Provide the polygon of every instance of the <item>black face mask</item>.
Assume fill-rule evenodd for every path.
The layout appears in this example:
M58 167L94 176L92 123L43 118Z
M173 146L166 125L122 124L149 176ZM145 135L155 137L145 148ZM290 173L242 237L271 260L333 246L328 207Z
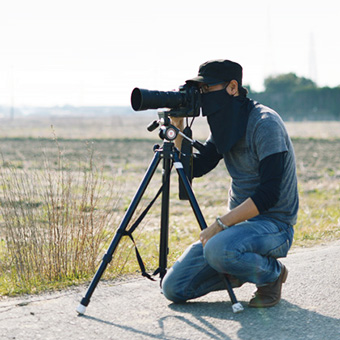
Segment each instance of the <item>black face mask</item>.
M217 150L221 154L226 154L245 134L247 125L249 112L248 108L249 100L248 98L239 96L235 97L229 95L225 89L218 91L210 92L202 95L202 112L203 116L207 116L207 118L210 128Z

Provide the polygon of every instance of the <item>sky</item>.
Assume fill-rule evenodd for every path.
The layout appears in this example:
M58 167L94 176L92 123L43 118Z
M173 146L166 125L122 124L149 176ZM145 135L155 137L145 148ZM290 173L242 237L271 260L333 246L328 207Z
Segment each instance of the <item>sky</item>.
M141 0L0 0L0 106L61 106L65 105L82 106L129 106L131 93L134 87L156 90L175 90L188 79L196 76L201 63L214 59L229 59L240 63L243 67L243 83L258 91L263 90L264 79L268 76L292 72L314 80L320 86L340 86L340 46L339 41L340 25L339 21L340 3L334 0L312 1L287 0L283 1L257 0L230 1L226 0L173 0L169 1Z

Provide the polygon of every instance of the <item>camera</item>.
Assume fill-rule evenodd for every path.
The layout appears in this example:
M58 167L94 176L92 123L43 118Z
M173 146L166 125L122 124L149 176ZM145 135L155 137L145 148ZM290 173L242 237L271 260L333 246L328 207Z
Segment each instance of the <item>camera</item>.
M200 105L201 107L200 92L198 86L194 84L186 84L179 87L179 91L152 91L138 88L134 88L131 95L131 106L135 111L139 111L151 109L169 108L168 115L174 117L196 117L200 115Z

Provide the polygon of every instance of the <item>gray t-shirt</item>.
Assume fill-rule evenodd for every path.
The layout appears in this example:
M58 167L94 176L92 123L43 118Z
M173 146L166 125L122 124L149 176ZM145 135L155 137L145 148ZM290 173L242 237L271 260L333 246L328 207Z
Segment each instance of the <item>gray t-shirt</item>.
M223 155L226 166L232 178L229 194L229 208L233 209L255 193L256 189L260 183L259 168L259 162L268 156L277 153L286 152L285 157L284 170L280 190L280 196L278 202L271 208L261 215L270 217L291 225L296 224L298 207L299 204L298 195L296 169L294 150L292 144L282 120L278 114L273 110L263 105L257 103L251 112L250 112L245 136L239 141L235 145L229 152Z

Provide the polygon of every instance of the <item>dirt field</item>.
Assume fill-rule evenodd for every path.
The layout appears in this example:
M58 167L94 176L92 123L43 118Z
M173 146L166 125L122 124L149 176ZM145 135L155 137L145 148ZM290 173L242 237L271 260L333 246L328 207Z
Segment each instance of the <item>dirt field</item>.
M155 131L151 133L146 130L147 124L157 117L149 112L124 117L120 116L102 117L26 117L12 121L3 120L0 125L0 148L5 166L8 161L19 169L38 169L42 167L46 157L53 162L61 151L70 167L77 167L89 158L89 149L93 149L97 166L103 168L108 178L121 187L122 195L119 208L125 208L133 196L153 155L152 148L155 143L162 143ZM292 137L296 154L301 204L300 215L300 226L302 230L310 228L310 224L319 225L321 220L330 225L330 238L333 239L339 235L340 226L338 209L340 189L340 122L304 122L294 123L288 122L287 127ZM229 178L221 161L217 169L203 178L194 180L193 188L207 221L224 212ZM177 179L173 176L171 194L171 209L174 226L194 223L187 202L179 201L177 197ZM201 118L193 125L194 137L203 141L208 134L206 123ZM146 198L151 198L160 185L161 175L159 170L150 187L150 193L146 192ZM149 227L158 228L158 209L148 223ZM315 217L311 212L316 207L326 209ZM59 151L53 136L58 136ZM333 216L331 222L326 218ZM297 237L304 239L304 234Z
M121 115L97 117L79 117L57 116L23 116L13 120L0 119L0 138L13 137L51 138L51 126L53 126L56 133L59 138L83 139L91 139L142 138L153 139L158 140L157 131L150 133L146 128L149 123L159 118L156 111L144 111L131 115ZM340 139L340 121L310 122L286 122L287 128L291 137L296 138L335 139ZM193 129L195 138L204 140L209 133L208 127L206 121L203 117L197 117L193 125Z
M77 162L88 154L88 149L93 148L97 157L108 167L119 173L128 172L126 167L133 168L133 171L143 171L152 157L152 147L154 143L162 143L157 134L157 130L151 133L146 130L146 126L157 117L148 112L124 117L120 116L102 117L25 117L12 121L3 120L0 125L0 149L5 161L12 161L20 167L29 168L37 165L43 157L42 150L52 157L56 150L56 144L53 140L54 136L60 139L59 143L65 157L70 160ZM302 182L324 178L330 180L339 178L340 154L339 150L340 138L340 122L287 122L286 126L293 140L296 153L298 173ZM209 133L206 122L201 117L193 125L194 138L203 141Z

